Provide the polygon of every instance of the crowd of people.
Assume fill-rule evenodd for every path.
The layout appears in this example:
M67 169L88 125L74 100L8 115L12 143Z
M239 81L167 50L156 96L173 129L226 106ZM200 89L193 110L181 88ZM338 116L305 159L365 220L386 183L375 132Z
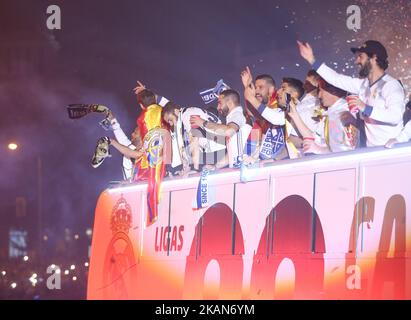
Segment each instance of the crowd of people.
M115 138L104 137L99 140L92 162L93 167L98 167L109 154L111 145L124 155L123 172L124 180L135 181L147 179L151 168L160 163L164 166L155 172L156 175L187 176L191 173L228 167L235 168L285 159L301 158L309 155L348 151L363 147L384 146L388 148L411 139L411 102L407 102L405 90L401 82L388 74L388 55L384 46L378 41L369 40L359 47L350 48L359 67L359 77L355 78L340 74L315 57L313 49L308 43L298 42L299 53L311 65L304 82L294 78L283 78L281 84L277 84L272 76L265 73L254 78L248 66L240 75L244 87L241 93L226 86L217 92L218 100L217 108L183 107L151 91L139 82L134 90L141 109L136 128L129 139L124 133L117 119L111 111L107 113ZM241 95L246 103L241 105Z
M88 263L80 259L70 259L63 255L52 257L36 257L35 253L31 252L27 261L23 260L23 257L6 260L2 261L0 267L0 300L59 300L86 299L88 273Z

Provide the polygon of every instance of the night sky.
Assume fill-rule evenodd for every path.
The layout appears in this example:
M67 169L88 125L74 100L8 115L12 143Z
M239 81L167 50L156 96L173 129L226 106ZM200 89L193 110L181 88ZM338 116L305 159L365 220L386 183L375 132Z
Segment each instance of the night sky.
M411 1L402 0L390 1L322 1L318 0L284 1L204 1L170 0L166 1L98 0L44 1L0 0L0 172L0 217L2 221L12 221L15 214L15 198L22 195L28 199L27 216L33 218L36 214L38 159L42 160L43 196L43 215L45 232L56 232L68 227L81 232L92 226L95 205L99 194L105 189L109 181L121 180L121 156L113 150L113 156L96 169L91 168L90 161L98 138L107 134L98 124L103 116L94 114L79 120L68 120L66 105L72 103L101 103L111 108L128 134L133 129L139 110L132 90L138 79L158 93L186 106L202 106L202 100L197 92L213 87L220 78L237 90L241 89L240 71L249 64L254 74L270 73L279 84L284 76L303 79L309 67L299 56L296 45L296 39L307 41L313 45L317 57L350 76L357 73L349 48L369 39L379 40L385 44L390 56L390 74L402 79L407 88L411 88L411 41L409 37L411 20ZM346 27L346 8L353 3L359 5L362 11L362 28L356 33ZM60 5L62 17L62 29L51 31L46 28L47 6L53 4ZM20 146L14 153L7 149L7 143L14 141Z

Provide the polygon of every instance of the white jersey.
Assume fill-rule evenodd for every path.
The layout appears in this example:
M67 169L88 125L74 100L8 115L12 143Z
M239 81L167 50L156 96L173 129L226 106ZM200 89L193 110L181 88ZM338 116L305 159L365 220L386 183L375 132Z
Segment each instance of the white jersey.
M354 137L350 136L349 129L343 125L340 118L342 112L349 111L348 105L345 99L339 99L330 107L324 113L324 117L317 126L315 131L316 137L316 143L321 146L328 146L332 152L336 152L349 151L354 149L358 141L354 141ZM327 129L326 122L328 122L328 127Z
M281 126L285 125L286 121L285 116L285 112L280 108L271 108L264 104L261 104L258 109L258 111L264 119L265 119L269 122L274 125Z
M198 107L189 107L187 108L182 108L177 119L177 122L173 132L171 135L172 139L172 166L173 168L183 163L183 155L187 156L187 159L190 163L190 153L188 149L189 143L189 134L192 129L190 121L190 117L195 115L207 121L221 124L221 120L214 114ZM226 149L224 141L223 140L221 145L213 140L210 140L205 137L199 137L199 144L203 151L207 153Z
M213 113L203 109L196 107L189 107L187 108L183 108L180 113L179 118L182 124L182 129L187 133L191 131L192 129L190 121L191 116L200 116L201 119L211 122L221 124L221 120ZM223 140L219 143L206 137L199 137L199 144L203 151L207 153L214 152L225 149L226 147ZM207 129L203 129L205 130L204 135L207 132L211 133L213 132Z
M251 131L252 127L246 123L246 119L241 106L238 106L229 113L226 118L226 124L234 123L238 126L239 130L236 134L230 137L227 144L229 160L229 167L232 168L240 159L243 155L246 145L248 137Z
M185 108L181 109L181 119L183 123L184 129L188 132L190 132L192 128L191 126L190 119L191 116L200 116L201 119L212 122L217 123L221 123L221 121L216 115L201 108L195 107L187 107L189 108Z
M339 74L324 64L322 64L317 68L317 73L333 86L340 88L350 93L359 95L359 97L367 106L361 116L364 121L367 140L367 146L383 146L389 139L396 138L400 133L403 127L402 117L405 109L405 95L404 90L399 81L385 73L378 81L370 85L369 80L365 79L354 78ZM318 66L317 62L313 68Z
M296 108L299 115L301 119L308 128L310 131L315 132L318 125L318 121L316 121L312 118L316 115L314 115L314 111L320 104L320 102L318 98L310 94L306 94L302 100L297 104ZM293 127L290 133L292 135L298 136L297 132Z

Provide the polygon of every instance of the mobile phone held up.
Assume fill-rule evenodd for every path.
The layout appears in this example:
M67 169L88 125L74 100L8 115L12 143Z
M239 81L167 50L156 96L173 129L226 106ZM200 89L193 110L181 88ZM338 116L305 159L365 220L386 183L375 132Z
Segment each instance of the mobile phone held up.
M285 107L284 111L288 113L290 111L291 95L288 93L286 93L286 98Z

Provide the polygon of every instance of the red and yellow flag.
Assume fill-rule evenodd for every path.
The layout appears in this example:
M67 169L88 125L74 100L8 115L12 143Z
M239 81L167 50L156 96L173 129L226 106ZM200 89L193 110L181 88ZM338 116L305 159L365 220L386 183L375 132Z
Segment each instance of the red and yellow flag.
M163 132L164 130L160 128L154 128L147 133L144 142L144 147L146 151L148 166L148 178L147 201L147 213L146 226L149 226L157 220L158 216L158 205L160 201L160 187L165 174L165 152Z

